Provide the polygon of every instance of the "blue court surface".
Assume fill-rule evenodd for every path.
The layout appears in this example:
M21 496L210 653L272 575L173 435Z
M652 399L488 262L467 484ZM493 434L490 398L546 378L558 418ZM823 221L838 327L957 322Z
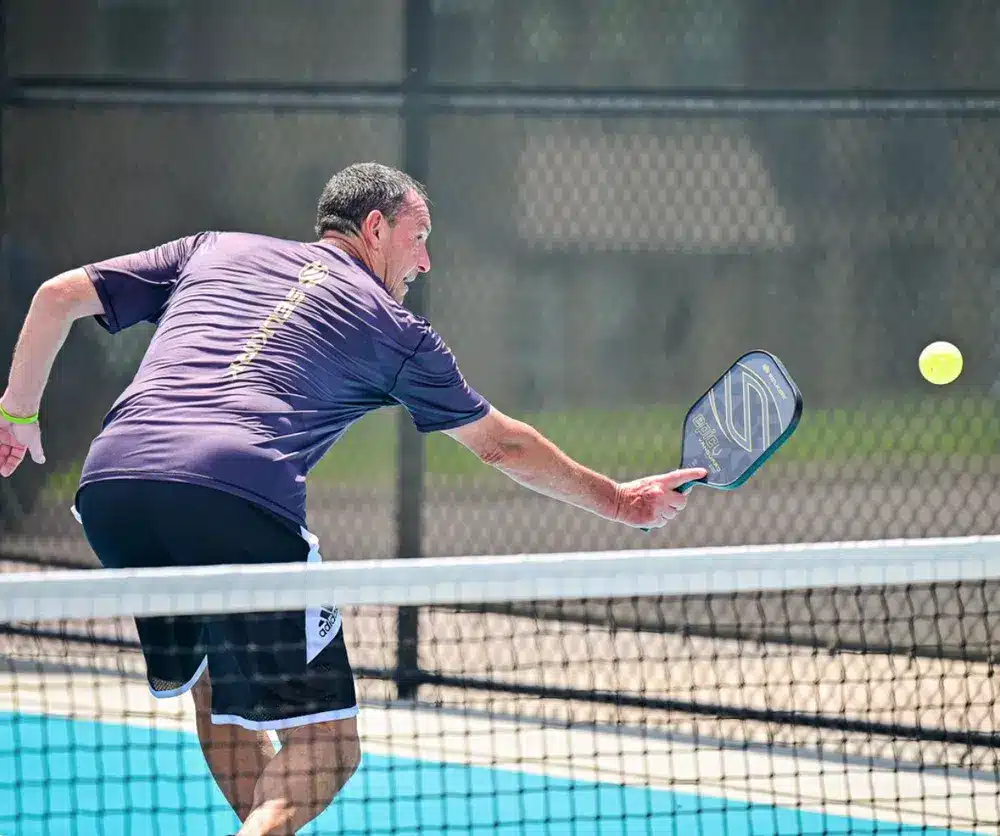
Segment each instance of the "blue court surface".
M963 832L811 812L776 806L598 781L582 781L503 768L425 760L384 754L366 754L361 768L331 808L301 833L441 834L485 836L489 834L594 834L690 834L738 836L745 834L941 834ZM122 836L138 834L229 834L238 824L210 777L193 732L39 714L0 712L0 836Z

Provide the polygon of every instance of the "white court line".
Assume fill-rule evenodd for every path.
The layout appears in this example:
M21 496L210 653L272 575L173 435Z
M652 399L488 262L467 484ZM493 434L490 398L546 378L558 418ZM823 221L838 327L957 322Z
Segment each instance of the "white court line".
M593 781L695 794L857 818L877 818L886 822L943 827L990 827L973 832L995 832L1000 824L1000 783L963 776L892 770L819 759L812 754L798 759L786 752L712 747L711 740L697 746L690 742L634 733L616 734L606 729L568 729L509 719L409 706L362 705L359 721L363 752L455 764L506 769L579 781ZM142 681L75 673L0 675L0 710L88 719L175 730L195 731L192 700L155 701Z

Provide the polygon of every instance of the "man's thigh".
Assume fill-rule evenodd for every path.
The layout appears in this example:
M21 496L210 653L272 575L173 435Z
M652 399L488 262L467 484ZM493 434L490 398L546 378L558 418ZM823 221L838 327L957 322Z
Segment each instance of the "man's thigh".
M339 788L353 774L360 764L361 750L356 716L343 720L318 723L277 732L284 753L289 762L289 768L313 774L316 782L318 794L323 794L323 788Z

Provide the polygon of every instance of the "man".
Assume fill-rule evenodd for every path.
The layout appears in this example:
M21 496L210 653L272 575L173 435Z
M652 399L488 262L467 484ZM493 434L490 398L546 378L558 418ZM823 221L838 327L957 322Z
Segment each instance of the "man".
M466 383L449 349L427 322L402 307L409 283L431 268L426 243L432 224L423 187L400 171L372 163L351 166L332 177L319 199L316 242L295 242L248 234L203 233L64 273L44 283L35 294L16 347L7 389L0 400L0 475L10 476L25 456L45 462L36 416L54 358L75 319L93 315L112 334L142 320L158 326L134 380L113 405L86 459L74 509L104 567L293 562L319 559L317 540L305 529L305 476L350 424L374 409L401 403L421 432L443 431L524 486L631 527L661 527L687 503L676 487L707 475L704 470L685 470L619 484L573 461L534 429L501 413ZM240 834L293 833L324 810L360 764L356 696L338 611L331 610L213 618L137 619L150 688L159 698L193 692L201 747L219 787L243 823ZM277 730L282 746L276 754L266 734Z

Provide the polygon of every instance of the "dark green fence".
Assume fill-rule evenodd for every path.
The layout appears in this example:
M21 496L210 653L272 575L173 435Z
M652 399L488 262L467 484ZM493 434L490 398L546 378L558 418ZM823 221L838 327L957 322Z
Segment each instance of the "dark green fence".
M310 486L310 523L335 558L699 545L968 534L996 530L1000 292L996 236L1000 195L1000 61L995 50L998 16L991 4L967 2L817 2L602 0L582 8L570 1L433 0L329 4L321 2L110 0L61 4L53 0L6 0L3 124L4 237L0 353L8 356L33 288L59 270L210 227L308 238L319 188L333 170L362 158L402 165L427 182L434 202L433 270L416 301L453 347L469 380L501 409L533 422L586 464L623 478L675 467L682 412L740 351L764 346L781 356L804 390L807 411L796 436L768 469L736 495L696 495L682 522L653 536L636 534L529 493L480 465L447 438L420 440L394 412L361 421L319 467ZM23 468L2 490L3 551L30 559L87 553L67 508L79 462L105 411L136 366L149 331L108 338L84 322L60 357L44 406L49 465ZM967 369L955 385L934 389L916 374L919 348L942 337L961 345Z

